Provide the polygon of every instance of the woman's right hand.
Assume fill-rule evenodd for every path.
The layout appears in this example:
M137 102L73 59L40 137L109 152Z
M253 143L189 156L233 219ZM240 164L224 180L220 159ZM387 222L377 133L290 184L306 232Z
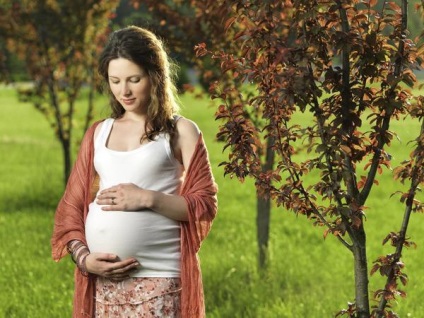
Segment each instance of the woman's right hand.
M134 258L129 258L124 260L120 260L118 256L114 254L104 253L90 253L85 259L87 272L114 280L122 280L130 277L130 274L140 267L140 263Z

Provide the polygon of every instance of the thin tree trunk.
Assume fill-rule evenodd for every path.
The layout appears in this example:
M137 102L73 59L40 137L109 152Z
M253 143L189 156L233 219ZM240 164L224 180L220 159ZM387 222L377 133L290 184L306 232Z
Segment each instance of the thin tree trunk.
M40 40L43 44L42 48L43 48L46 61L45 62L45 67L47 70L47 75L45 79L50 99L51 107L53 109L55 121L56 135L60 142L62 146L64 162L64 182L66 187L67 180L70 174L71 166L70 138L71 130L66 137L62 114L59 104L59 99L58 95L56 82L51 66L52 64L50 60L48 43L47 44L45 35L46 31L44 26L39 26L38 33ZM69 125L72 124L70 120Z
M262 269L266 268L268 256L269 235L271 202L269 197L257 195L257 216L256 220L257 230L258 254L258 258L259 268ZM275 156L275 151L271 148L274 144L274 138L269 138L267 142L265 162L262 166L262 171L266 172L267 171L272 170L274 164Z
M257 228L258 253L259 268L262 269L266 268L268 256L268 251L270 220L270 212L271 204L270 200L259 196L257 198L257 216L256 220Z
M367 264L366 243L366 234L362 225L359 229L354 231L355 238L353 240L354 269L355 289L355 294L357 313L357 318L370 318L369 297L369 292L368 287L369 283L368 278L368 268Z
M370 318L369 296L368 285L368 273L366 247L366 234L363 225L363 218L359 228L351 227L349 234L353 242L352 250L354 258L355 294L355 298L357 318ZM343 87L341 91L342 103L342 117L343 121L342 128L344 134L351 136L355 125L352 121L350 114L352 110L356 105L352 99L352 95L350 79L351 68L350 53L349 46L344 46L341 57L343 68L342 79ZM349 173L345 180L347 184L349 194L353 197L358 197L357 188L354 169L350 159L346 161L346 167ZM341 21L341 29L347 35L350 31L349 19L345 8L341 0L336 0ZM352 226L350 223L346 226ZM342 205L340 200L339 205Z
M386 288L391 284L396 283L397 278L395 274L395 264L398 263L402 255L403 248L406 241L408 237L406 237L411 215L413 210L413 202L418 188L420 184L420 175L419 170L423 163L423 158L422 154L424 151L424 143L422 137L424 134L424 121L421 126L419 141L415 150L415 158L416 162L413 168L413 172L411 178L411 184L408 193L408 197L406 201L406 205L403 220L399 234L399 238L396 243L396 250L386 282ZM378 309L378 313L377 317L380 318L384 317L384 311L386 307L388 301L384 294L380 301Z
M70 140L68 139L63 139L61 140L60 141L62 146L64 163L64 182L65 186L66 186L68 179L70 175L71 167L71 153Z
M85 118L84 129L84 133L88 129L91 122L93 118L94 102L96 85L95 83L95 79L94 72L90 70L90 75L88 81L89 87L88 102L88 106ZM90 69L94 65L89 65Z
M394 264L398 263L400 259L402 254L403 246L406 240L406 234L409 223L410 218L412 211L412 200L415 193L416 188L415 186L415 190L410 189L410 197L408 201L404 215L403 222L399 234L399 239L397 243L395 255L393 260L391 264L390 272L387 276L385 288L388 288L389 284L396 283L395 270ZM379 303L377 317L380 318L384 317L384 312L387 306L388 301L384 293Z

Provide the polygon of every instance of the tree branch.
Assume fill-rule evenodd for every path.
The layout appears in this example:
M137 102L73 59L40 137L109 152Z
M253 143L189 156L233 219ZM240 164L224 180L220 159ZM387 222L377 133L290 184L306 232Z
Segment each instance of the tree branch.
M35 25L36 31L41 43L42 43L41 47L44 52L45 60L45 64L44 66L47 72L46 80L52 107L53 106L55 118L56 119L57 131L56 133L61 141L65 140L64 128L62 124L62 119L61 121L62 116L57 95L55 88L55 81L52 69L52 64L50 60L49 51L49 47L45 38L44 32L44 27Z
M359 204L363 205L366 201L370 193L378 168L381 154L386 143L383 137L389 129L391 117L395 109L391 108L386 108L384 117L378 137L377 147L375 147L371 165L365 184L359 196ZM391 98L394 94L397 86L400 80L399 78L401 74L401 68L403 63L405 47L404 44L405 33L407 29L408 13L408 0L402 0L401 9L402 9L401 30L397 55L395 62L394 73L395 80L392 84L387 94Z
M413 210L414 199L419 185L422 178L420 171L421 168L424 164L424 121L421 126L420 135L418 139L418 144L415 151L415 163L412 171L411 182L406 203L403 221L400 229L398 238L396 242L396 250L391 263L390 271L387 276L386 285L387 287L396 280L396 265L399 261L402 255L403 248L406 241L406 235L411 214ZM379 317L383 317L383 313L388 301L384 293L381 299L378 307Z

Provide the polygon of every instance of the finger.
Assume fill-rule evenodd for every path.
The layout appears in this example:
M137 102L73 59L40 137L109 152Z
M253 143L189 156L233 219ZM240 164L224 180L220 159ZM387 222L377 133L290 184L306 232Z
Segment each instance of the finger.
M122 280L130 277L128 273L119 273L109 272L105 272L104 276L109 278L111 279Z
M102 192L98 194L97 198L100 199L109 199L113 197L116 197L117 196L117 192L115 191L108 191L106 192Z
M115 211L115 212L120 210L119 206L117 205L103 205L101 208L102 211Z
M113 279L118 279L120 280L129 278L131 273L135 271L133 269L129 271L119 272L115 271L105 272L105 276L110 278Z
M118 270L116 270L113 272L109 272L108 275L109 277L117 279L126 279L130 277L131 275L137 271L138 271L138 268L130 267L131 268L126 267Z
M130 278L130 276L128 275L124 275L126 276L118 276L110 277L111 280L117 282L123 281L124 280Z
M132 268L140 266L140 264L136 259L134 260L128 259L130 260L126 260L119 262L118 262L114 264L114 268L117 270L121 270L124 271L129 269Z
M111 195L112 194L116 193L116 188L114 187L110 187L112 188L103 189L99 194L102 196L106 197Z
M98 205L102 206L102 209L106 211L115 211L117 210L117 206L119 206L119 203L116 201L119 200L115 197L107 197L109 198L101 199L97 199L96 202Z
M140 263L136 262L132 263L122 268L124 274L125 273L132 272L139 269L141 267Z
M113 262L112 261L118 262L120 261L119 257L115 254L111 253L92 253L97 256L96 257L97 260Z
M117 205L116 198L113 199L113 203L112 200L112 198L107 198L105 199L97 199L96 202L98 205L105 206L110 206L112 207Z
M116 277L117 275L121 275L122 273L120 271L120 267L115 266L117 265L111 265L113 266L108 266L108 267L105 271L109 277Z
M126 272L131 271L139 267L140 265L140 263L136 260L126 260L126 261L114 263L112 267L111 267L113 272L116 274L121 274Z

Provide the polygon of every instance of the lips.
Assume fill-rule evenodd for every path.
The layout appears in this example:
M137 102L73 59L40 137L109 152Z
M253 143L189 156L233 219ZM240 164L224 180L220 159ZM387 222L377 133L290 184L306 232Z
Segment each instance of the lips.
M124 103L126 105L130 105L134 103L136 99L134 98L130 99L121 99L122 103Z

